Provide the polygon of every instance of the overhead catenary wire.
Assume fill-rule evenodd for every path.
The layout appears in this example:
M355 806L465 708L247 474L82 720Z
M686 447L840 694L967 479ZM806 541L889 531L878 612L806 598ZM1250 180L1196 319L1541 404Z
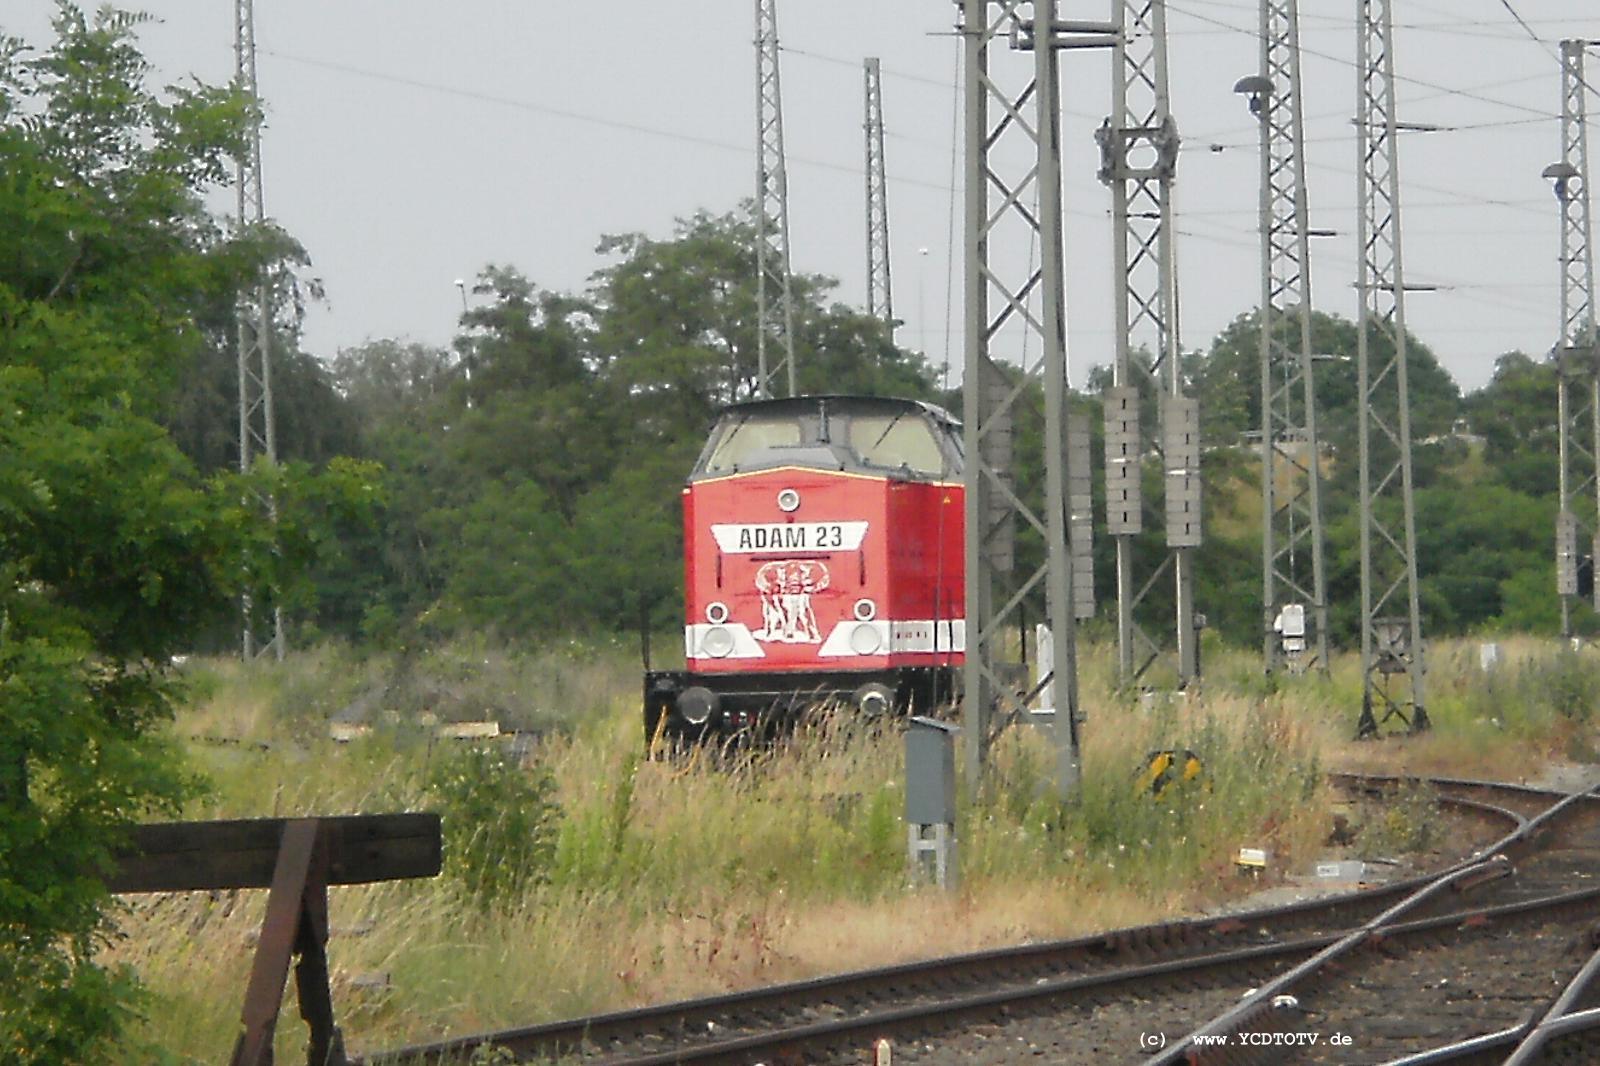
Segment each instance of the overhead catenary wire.
M476 90L461 85L368 69L360 65L263 49L264 58L316 67L348 75L547 116L554 118L716 151L750 155L748 145L718 138L715 130L704 132L672 128L676 123L654 124L629 120L622 112L616 117L559 105L575 100L544 101L534 98ZM1465 122L1445 127L1450 134L1516 128L1555 119L1555 115L1509 102L1493 90L1530 79L1516 78L1490 85L1461 88L1433 84L1432 93L1484 105L1476 109L1483 120ZM1539 216L1542 201L1484 197L1464 190L1439 189L1443 198L1458 198L1460 202L1408 202L1408 209L1454 210L1479 206ZM936 167L902 165L901 172L888 175L895 186L939 194L943 202L958 191L953 181L940 182ZM1171 10L1205 21L1209 13L1254 11L1252 2L1225 3L1218 0L1183 0ZM1108 212L1070 179L1067 214L1076 219L1102 223ZM1397 23L1400 27L1444 33L1509 24L1504 19L1494 22L1479 20L1428 21L1418 18L1414 9L1410 21ZM884 75L900 81L950 93L957 87L937 74L926 76L904 68L885 68ZM790 155L790 164L855 177L862 173L861 166L824 158ZM784 45L783 52L854 71L859 58L846 59L809 48ZM953 274L947 273L945 315L946 355L949 351L950 316L954 313ZM899 140L931 147L940 137L937 133L925 139L915 136L918 126L889 134ZM1302 17L1332 30L1348 24L1346 17L1307 14ZM1486 108L1519 108L1528 115L1496 120L1484 112ZM1186 218L1244 216L1246 212L1208 211L1185 212ZM1196 232L1192 239L1222 246L1224 235ZM1240 28L1212 18L1210 25L1224 33L1245 33ZM1557 20L1523 19L1536 33ZM1336 143L1344 137L1331 136L1308 139L1313 143ZM1422 79L1404 78L1400 80L1427 87L1432 84ZM1348 168L1323 167L1328 172L1348 175ZM1080 110L1075 117L1088 120L1098 118ZM1196 144L1192 134L1187 149L1212 146ZM1329 115L1330 120L1348 121L1348 115ZM1223 144L1224 151L1245 147ZM1516 45L1526 53L1526 44Z
M1558 54L1550 48L1548 42L1539 37L1533 29L1509 0L1499 0L1502 6L1531 40L1538 44L1559 64L1560 58Z
M1546 109L1482 95L1471 90L1456 88L1419 78L1397 74L1395 81L1435 90L1447 96L1461 97L1483 103L1524 112L1554 121L1558 116ZM1168 11L1207 23L1252 38L1258 37L1256 30L1243 27L1188 9L1183 6L1169 3L1167 7ZM1312 56L1354 70L1358 64L1347 58L1308 48L1302 45L1301 54Z
M354 77L364 78L570 121L750 156L752 152L751 145L678 130L673 130L596 115L513 97L359 67L344 63L298 55L260 46L257 52L286 62L328 70ZM788 162L858 176L864 172L860 166L792 155L787 156ZM911 177L890 175L890 180L903 185L945 192L949 187L940 183Z
M328 70L349 76L373 80L581 123L746 155L752 154L748 145L689 133L604 117L518 98L412 77L363 68L346 63L303 56L260 46L259 53L282 61ZM860 167L789 154L788 162L854 175L863 173ZM944 183L891 175L889 180L954 196L955 186L953 173L950 182ZM946 273L945 355L949 357L954 278L951 267ZM1105 219L1109 210L1069 210L1066 214L1083 219ZM929 78L921 81L954 91L952 84ZM816 58L833 59L816 53L807 53ZM1196 234L1196 239L1209 239L1206 235ZM785 46L783 52L798 51ZM952 169L957 162L952 154Z
M1548 72L1542 71L1466 87L1470 91L1477 93L1495 89L1548 81ZM1487 129L1536 124L1556 115L1542 116L1457 124L1448 130ZM1238 124L1217 131L1187 134L1192 142L1208 142L1217 138L1234 136L1247 137L1255 131L1249 127ZM1347 109L1337 109L1306 117L1306 124L1349 124L1350 118ZM1442 90L1415 97L1409 102L1413 105L1434 101L1452 95L1447 91ZM1348 139L1348 134L1337 137L1317 138L1311 139L1312 143Z
M258 53L287 62L324 69L343 74L544 115L555 118L746 155L752 154L749 145L678 130L672 130L595 115L509 96L354 66L346 63L298 55L258 45ZM1407 182L1409 186L1460 198L1463 205L1493 206L1534 212L1534 203L1473 197L1453 190ZM858 176L864 172L860 166L790 154L790 163ZM950 195L955 185L892 173L888 179L902 186L917 187ZM1446 95L1466 95L1476 100L1476 94L1418 81ZM1068 210L1069 215L1084 218L1105 218L1105 211ZM1521 125L1559 116L1541 114L1539 119L1508 120L1505 125ZM1498 122L1455 127L1455 129L1500 128ZM918 79L928 84L951 88L949 83L930 78ZM810 57L843 62L820 53L803 52ZM1337 137L1311 139L1316 143L1335 142ZM1313 164L1319 169L1342 172L1339 168ZM1199 147L1192 139L1188 149ZM1236 27L1228 27L1238 32L1248 32ZM799 51L786 46L784 52ZM1221 148L1239 147L1223 144ZM895 73L886 68L884 74Z
M1445 21L1433 22L1403 20L1394 22L1396 30L1421 31L1447 33L1461 26L1484 27L1498 27L1502 24L1497 21L1460 19L1455 13L1408 1L1406 9L1424 11L1439 15ZM1320 22L1325 24L1321 29L1330 32L1345 32L1351 27L1350 20L1347 16L1300 12L1297 17L1302 24L1301 33L1306 32L1305 22ZM1188 2L1203 6L1230 9L1253 15L1257 10L1256 4L1233 2L1229 0L1188 0ZM1550 18L1529 20L1535 24L1570 24L1570 19Z

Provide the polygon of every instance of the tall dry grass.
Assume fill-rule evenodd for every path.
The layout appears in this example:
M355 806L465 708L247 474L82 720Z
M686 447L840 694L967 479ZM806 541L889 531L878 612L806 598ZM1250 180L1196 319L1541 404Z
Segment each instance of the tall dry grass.
M1359 668L1341 659L1331 677L1268 684L1249 655L1211 649L1205 692L1151 708L1114 688L1109 654L1090 648L1083 672L1083 782L1074 803L1060 804L1048 788L1048 738L1020 728L1000 738L987 781L960 805L961 890L947 894L908 881L903 823L902 740L896 727L867 728L842 717L822 718L773 751L702 752L672 762L642 760L636 672L622 647L573 644L518 654L475 643L434 650L404 665L329 648L302 653L281 667L216 661L192 666L193 699L175 727L215 785L187 814L193 818L374 812L437 805L441 767L465 773L455 742L436 741L431 721L489 716L539 733L523 774L548 783L560 815L545 825L548 848L517 853L536 866L509 897L474 898L462 878L332 889L334 999L351 1050L364 1050L902 959L1147 921L1206 906L1243 890L1231 860L1241 844L1272 848L1282 869L1305 868L1320 855L1330 818L1323 770L1348 765L1465 774L1533 768L1552 754L1587 751L1591 695L1600 694L1600 669L1544 643L1507 641L1502 670L1485 678L1471 644L1441 646L1432 661L1432 735L1357 745L1351 738L1359 705ZM125 1063L216 1062L231 1049L264 892L134 898L107 958L135 964L151 990L143 1023L129 1041ZM1203 780L1153 797L1135 785L1150 751L1191 748L1205 760ZM374 731L344 746L327 739L329 719L363 717ZM295 1056L303 1038L291 1004L280 1022L279 1055Z

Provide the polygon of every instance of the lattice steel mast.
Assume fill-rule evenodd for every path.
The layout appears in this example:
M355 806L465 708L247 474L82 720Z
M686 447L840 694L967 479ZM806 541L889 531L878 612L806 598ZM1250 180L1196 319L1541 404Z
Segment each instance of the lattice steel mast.
M1579 594L1578 571L1579 544L1586 541L1600 558L1600 513L1592 526L1578 515L1578 503L1588 497L1600 497L1596 458L1600 456L1600 356L1597 350L1593 307L1594 277L1586 122L1585 40L1561 41L1562 82L1561 161L1545 169L1544 176L1552 180L1561 211L1561 276L1560 331L1552 353L1557 367L1559 434L1559 510L1557 520L1557 589L1561 602L1562 634L1572 634L1572 601ZM1592 539L1581 536L1587 528ZM1598 504L1583 503L1584 510Z
M791 285L788 199L779 68L780 64L776 0L755 0L757 117L757 190L755 199L758 278L758 396L771 396L774 381L781 376L787 395L795 395L794 320Z
M1418 589L1408 378L1397 139L1404 126L1396 120L1392 18L1389 0L1359 0L1357 127L1358 296L1360 304L1358 362L1363 700L1357 735L1374 736L1388 719L1398 717L1415 732L1426 728L1422 631Z
M993 732L1028 713L1030 701L1043 692L1054 711L1055 783L1062 796L1076 791L1079 775L1075 617L1093 613L1092 580L1074 581L1074 569L1089 575L1088 428L1070 415L1068 405L1057 50L1086 44L1104 46L1110 27L1057 21L1056 0L960 0L960 32L965 44L964 413L966 440L966 654L964 711L969 779L977 781ZM1032 382L1042 383L1044 400L1044 509L1038 512L1018 498L1011 475L1012 414ZM1042 590L1052 669L1029 689L1014 658L1022 640L1023 601ZM1044 561L1024 574L1015 569L1012 530L1017 519L1035 528L1045 544ZM991 46L1008 40L1033 54L1032 71L1007 62L1004 76L991 68ZM1001 367L994 351L1003 327L1020 329L1023 365ZM1040 262L1007 267L994 254L1000 245L1037 248Z
M264 272L257 275L253 289L241 292L237 308L237 341L239 420L238 438L240 471L247 473L258 458L275 465L277 454L271 373L271 298ZM258 110L236 168L238 229L241 234L265 223L261 160L260 115ZM259 104L253 0L235 0L236 83L255 107ZM259 609L247 592L242 598L242 653L247 660L257 655L256 627L263 620ZM271 637L262 651L270 650L281 661L287 648L281 607L273 603L270 618ZM276 523L276 503L270 499L260 501L267 521Z
M1260 0L1260 75L1240 81L1234 89L1249 94L1250 106L1260 119L1260 234L1261 238L1260 377L1263 519L1263 647L1266 672L1275 673L1289 656L1296 667L1328 668L1327 596L1312 341L1310 231L1305 164L1297 0ZM1298 607L1305 617L1289 617Z
M1193 601L1193 550L1201 544L1198 402L1184 395L1181 368L1172 196L1180 141L1169 103L1165 0L1112 0L1112 18L1123 34L1113 69L1113 111L1097 134L1103 156L1100 177L1113 191L1116 348L1113 385L1105 395L1108 530L1117 545L1118 641L1120 675L1124 684L1139 682L1168 648L1176 646L1175 683L1183 688L1199 676L1197 619ZM1149 575L1135 575L1135 540L1143 529L1141 471L1143 457L1153 448L1163 456L1167 554ZM1139 607L1169 572L1174 580L1174 645L1152 637L1138 620ZM1158 399L1160 436L1141 423L1141 398L1148 392ZM1135 356L1135 344L1153 345L1148 366Z
M880 61L875 56L864 59L864 71L866 203L867 303L868 314L883 320L888 338L892 342L896 324L893 313L889 242L889 227L884 146L883 106Z

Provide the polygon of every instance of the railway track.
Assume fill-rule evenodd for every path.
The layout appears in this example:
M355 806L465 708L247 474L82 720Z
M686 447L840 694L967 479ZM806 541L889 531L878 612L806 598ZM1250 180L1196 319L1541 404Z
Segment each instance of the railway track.
M1146 1065L1276 1062L1339 1063L1556 1061L1583 1044L1580 1061L1600 1062L1600 1029L1577 1016L1580 1007L1594 1006L1594 974L1600 971L1600 868L1600 827L1595 826L1596 796L1588 794L1570 798L1530 822L1523 841L1511 845L1521 860L1516 873L1488 893L1510 902L1458 915L1451 926L1407 920L1438 886L1425 888L1292 969L1263 982L1240 1001L1216 1013L1148 1059Z
M1136 1062L1153 1049L1150 1065L1184 1062L1386 1062L1422 1047L1439 1054L1468 1036L1520 1041L1537 1038L1557 1049L1585 1039L1583 1011L1600 1003L1584 983L1559 1012L1553 1008L1563 980L1581 970L1589 924L1600 918L1600 882L1591 859L1600 856L1600 796L1569 797L1513 785L1444 780L1432 782L1442 806L1490 826L1491 846L1442 872L1377 888L1231 916L1164 923L1091 936L911 963L689 1001L484 1034L372 1055L371 1064L462 1062L490 1047L522 1060L634 1066L676 1063L858 1062L878 1039L893 1040L896 1062ZM1380 1040L1367 1034L1374 1004L1386 996L1428 1022L1420 1029L1395 1022ZM1488 966L1503 993L1465 1013L1449 1008ZM1291 1045L1299 1031L1348 1036L1353 1044ZM1448 1062L1502 1061L1509 1053L1468 1047ZM1340 783L1353 790L1391 789L1394 779L1346 777ZM1278 1042L1243 1047L1236 1038L1247 1031Z

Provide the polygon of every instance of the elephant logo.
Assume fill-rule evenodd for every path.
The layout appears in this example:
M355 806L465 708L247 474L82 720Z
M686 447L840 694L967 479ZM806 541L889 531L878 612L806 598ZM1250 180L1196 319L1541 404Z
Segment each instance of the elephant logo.
M762 627L753 634L756 639L767 642L820 644L822 639L811 602L812 595L829 588L830 576L826 565L818 561L792 560L767 562L758 569L754 583L761 595Z

